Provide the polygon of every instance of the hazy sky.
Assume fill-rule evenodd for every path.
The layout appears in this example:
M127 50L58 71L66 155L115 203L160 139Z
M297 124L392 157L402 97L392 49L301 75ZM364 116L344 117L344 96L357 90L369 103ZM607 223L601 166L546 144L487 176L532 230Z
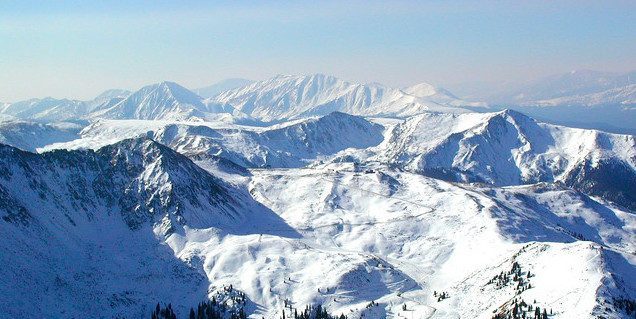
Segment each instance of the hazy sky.
M204 86L229 77L261 79L277 74L328 73L350 80L400 86L426 81L439 85L478 81L517 81L577 69L594 69L610 71L626 71L636 69L636 1L382 1L372 2L336 1L332 2L302 1L222 2L192 1L128 1L1 1L0 8L0 102L46 96L76 98L89 98L108 88L136 89L147 84L169 79L191 88Z

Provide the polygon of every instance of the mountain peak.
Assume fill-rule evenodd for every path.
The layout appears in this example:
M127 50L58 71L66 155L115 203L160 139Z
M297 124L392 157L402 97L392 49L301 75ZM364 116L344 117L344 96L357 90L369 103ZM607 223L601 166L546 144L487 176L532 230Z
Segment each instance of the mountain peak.
M188 96L193 97L197 99L201 98L193 92L175 82L169 81L163 81L150 86L154 88L164 90L164 92L171 94L176 97Z
M94 117L100 118L121 119L137 119L154 120L165 119L184 120L202 112L206 109L202 101L202 98L177 83L168 81L158 83L146 86L131 94L123 100L110 108L96 113Z

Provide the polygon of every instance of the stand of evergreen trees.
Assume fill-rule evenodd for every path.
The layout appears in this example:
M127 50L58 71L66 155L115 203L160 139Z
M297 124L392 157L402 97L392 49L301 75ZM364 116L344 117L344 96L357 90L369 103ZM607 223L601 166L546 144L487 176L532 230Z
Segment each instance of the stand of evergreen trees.
M511 307L507 309L502 310L493 316L492 319L548 319L548 312L546 308L542 309L538 306L534 306L525 302L524 300L519 300L515 298ZM552 313L552 309L550 309L550 316Z
M151 315L151 319L175 319L177 318L172 308L171 304L168 304L165 308L163 307L158 303L157 304Z
M191 319L246 319L247 315L244 309L247 303L247 299L244 293L238 291L230 298L237 307L238 305L238 310L234 309L230 310L224 302L218 302L216 298L199 303L196 308L190 308L188 318ZM151 315L151 319L177 319L170 303L165 308L158 304ZM226 293L232 293L233 289L231 285L223 288Z
M517 295L524 291L533 287L530 282L530 278L533 276L530 271L524 273L519 263L515 261L512 265L511 270L506 272L503 271L499 274L494 276L487 284L494 284L496 289L500 289L504 287L508 286L512 284L515 285L516 293Z
M439 293L436 291L434 291L433 296L437 298L437 302L440 302L444 300L445 299L450 298L450 295L446 292L443 291Z
M618 298L613 300L613 303L615 307L622 310L628 315L633 315L634 318L636 318L636 300L627 299L623 298Z
M191 307L189 314L189 319L221 319L225 318L224 314L226 313L226 307L222 304L217 303L216 299L214 298L208 301L202 302L197 306L196 310ZM229 312L229 319L243 319L248 318L246 314L243 307L240 307L238 312Z
M298 309L291 307L291 302L285 302L286 306L289 305L289 308L284 308L282 314L281 319L346 319L347 317L342 314L339 316L332 315L328 313L326 309L319 304L315 306L309 305L305 307L303 311L299 312ZM286 316L286 309L288 314Z

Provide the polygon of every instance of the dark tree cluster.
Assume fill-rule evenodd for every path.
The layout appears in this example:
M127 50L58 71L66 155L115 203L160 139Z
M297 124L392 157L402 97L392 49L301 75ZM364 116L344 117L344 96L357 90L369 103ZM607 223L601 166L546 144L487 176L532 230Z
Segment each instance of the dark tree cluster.
M319 304L315 306L309 305L304 308L304 310L299 312L298 309L292 307L290 302L286 300L285 305L287 306L283 310L281 319L344 319L348 318L342 314L339 316L329 314L326 309ZM289 309L287 314L286 316L286 310Z
M616 308L622 310L628 315L633 315L634 318L636 318L636 300L622 298L618 298L613 300L613 303Z
M579 240L584 241L589 241L582 233L578 233L567 229L562 227L560 224L557 224L558 229L563 232Z
M533 276L530 271L524 273L519 263L515 261L513 262L511 270L506 272L503 271L489 280L488 284L494 284L496 289L500 289L507 286L511 285L515 285L515 288L518 294L528 289L533 288L529 280Z
M548 319L548 311L544 308L543 310L538 306L534 306L525 302L524 300L519 300L515 298L512 304L509 308L505 308L501 310L491 318L494 319ZM552 314L552 310L550 310L550 315Z
M443 291L439 293L436 291L434 291L433 296L437 298L437 302L440 302L450 297L448 293Z
M225 302L220 302L215 298L199 303L196 308L190 308L188 318L191 319L243 319L247 318L244 308L247 303L246 295L242 292L237 291L230 299L238 306L238 310L228 308ZM151 319L177 319L170 303L164 308L159 304L157 304L156 309L152 312ZM225 293L232 293L233 289L231 285L223 288Z
M211 300L203 302L198 305L196 310L192 308L190 310L189 319L221 319L225 318L226 308L224 304L217 302L215 298ZM244 311L243 306L236 312L231 312L228 314L229 318L234 319L243 319L247 317Z
M171 304L168 304L165 308L160 305L158 302L157 304L151 315L151 319L175 319L177 318L172 308Z

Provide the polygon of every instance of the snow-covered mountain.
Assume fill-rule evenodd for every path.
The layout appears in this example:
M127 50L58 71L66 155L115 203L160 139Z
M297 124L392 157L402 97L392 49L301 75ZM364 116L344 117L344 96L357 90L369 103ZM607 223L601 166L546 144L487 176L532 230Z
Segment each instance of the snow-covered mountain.
M629 84L631 85L622 86L598 92L580 95L575 95L563 96L550 99L540 100L535 101L534 103L541 106L583 106L618 105L631 106L632 108L636 108L636 84Z
M200 97L183 87L173 82L162 82L151 85L142 88L111 107L91 114L92 118L121 119L167 120L186 120L195 117L203 118L207 108Z
M4 105L0 127L0 141L32 152L0 144L0 317L93 318L147 318L157 303L170 303L179 318L188 318L190 308L212 298L223 305L225 319L240 308L251 318L292 318L307 305L321 305L330 313L355 318L505 318L516 312L531 317L545 310L547 318L632 318L636 304L636 137L547 124L515 111L474 113L449 92L425 83L398 90L375 84L354 84L324 75L280 76L227 91L207 100L172 82L157 83L132 93L124 91L106 92L91 103L79 101L83 121L46 123L16 119L56 113L57 107L31 107L29 113L16 113L12 105Z
M427 113L400 120L375 120L385 124L386 129L359 117L337 112L323 117L297 121L265 128L244 126L222 127L209 126L202 123L179 123L144 121L99 121L85 128L78 139L49 145L38 150L89 148L98 148L126 138L145 136L152 138L192 158L221 157L238 165L251 168L267 167L286 168L303 167L319 161L334 162L379 163L450 181L486 183L497 186L520 185L542 182L560 182L594 196L599 196L634 210L636 205L636 140L633 135L612 134L594 130L576 129L542 123L515 111L506 110L500 112L455 114Z
M361 156L365 160L387 163L442 179L464 182L480 182L496 185L516 185L558 181L596 196L602 196L634 210L636 205L636 138L632 135L616 135L593 130L576 129L540 123L516 111L507 110L493 113L448 114L424 114L412 117L393 127L383 144L376 149L377 154L367 158L368 151Z
M236 79L206 88L200 90L207 100L183 87L173 82L163 82L146 86L133 93L122 90L109 90L90 101L46 99L37 99L3 105L0 113L24 119L51 121L61 121L75 119L131 119L180 121L191 120L199 121L220 119L227 122L256 123L255 119L271 122L325 115L335 111L359 115L368 115L402 117L431 111L460 113L468 111L463 106L482 106L482 104L465 102L443 89L424 83L418 84L403 90L391 88L378 84L359 84L347 82L334 77L319 74L304 76L292 76L282 75L263 81L254 82Z
M63 121L78 118L88 113L88 105L84 101L64 99L56 99L48 97L41 99L34 99L13 103L6 104L0 112L3 114L10 115L20 119L25 119L45 121Z
M88 314L92 317L147 317L157 302L169 301L182 313L206 298L213 288L204 276L175 257L163 241L174 233L186 233L189 228L206 228L214 226L232 234L252 233L255 226L285 229L279 218L254 201L246 192L235 188L206 172L183 156L151 140L137 139L125 141L93 151L56 151L40 155L25 152L4 145L0 146L2 176L0 180L0 244L1 276L6 279L0 285L0 307L6 317L81 317Z
M89 106L88 112L94 112L99 110L103 110L111 107L127 97L132 93L128 90L116 89L111 89L105 91L96 97L92 100L87 102Z
M123 139L144 136L152 138L194 159L201 159L213 157L220 157L245 167L302 167L320 158L325 158L347 148L363 149L379 144L383 138L383 127L369 122L363 118L342 113L335 112L323 117L308 119L267 128L242 126L224 127L217 127L196 123L178 123L147 121L98 121L85 128L78 139L64 143L52 144L40 150L46 150L59 148L66 149L89 148L96 149Z
M95 99L87 101L64 99L57 99L49 97L41 99L33 99L12 103L6 103L0 107L0 114L8 115L25 120L34 120L48 122L54 122L80 119L86 116L90 113L107 107L117 102L129 94L130 92L123 90L108 90L96 97Z
M421 86L412 87L410 91L413 95L398 89L389 88L378 84L358 84L347 82L337 78L320 74L306 76L280 75L267 80L255 82L249 85L222 93L212 100L217 103L229 104L244 113L264 121L276 121L323 115L336 111L359 115L394 116L405 116L417 114L427 111L466 112L466 110L455 106L461 106L463 102L439 90L433 93L423 90Z
M0 304L8 316L81 317L147 317L157 302L171 302L179 317L187 317L187 309L205 298L217 297L231 285L246 294L251 318L280 318L286 300L301 311L306 304L323 304L331 313L370 318L410 316L445 318L466 317L489 318L495 313L511 311L513 298L553 312L552 318L623 318L627 315L618 302L636 294L632 253L636 248L634 214L559 185L537 185L507 188L454 184L388 168L359 172L350 163L328 164L310 169L254 170L251 176L234 177L232 186L198 167L184 157L148 139L129 140L94 151L56 151L38 155L3 146L0 181L0 236L1 266ZM284 310L288 318L294 310Z
M472 103L464 101L457 97L447 90L443 88L436 87L428 83L421 83L417 84L404 88L402 91L410 95L420 98L435 102L442 105L465 106L473 106L471 107L486 106L479 103Z
M543 308L552 308L556 318L607 316L620 318L626 314L612 310L612 296L633 294L634 284L634 262L627 252L633 251L634 233L630 227L620 230L623 225L634 225L634 215L590 198L568 188L541 185L507 188L474 187L463 184L451 184L409 173L381 169L359 172L344 169L341 163L310 170L257 172L250 185L254 197L281 215L294 229L301 229L308 251L351 251L371 253L378 262L369 262L358 276L351 275L339 280L354 280L354 284L347 285L331 283L323 284L325 276L317 276L318 271L294 271L289 286L276 286L287 291L299 289L308 281L320 286L323 293L318 296L334 309L347 311L350 303L356 303L355 317L364 312L365 317L380 318L419 317L446 318L490 318L497 312L511 311L511 301L515 298ZM529 281L512 281L499 285L493 277L510 272L516 261ZM380 302L380 307L366 307L365 303L354 301L361 296ZM375 271L400 270L405 278L387 274L376 276ZM608 247L616 234L616 242L630 243L626 246ZM241 287L249 287L249 281L236 276L231 279L241 281ZM451 297L440 300L439 295L442 291ZM332 292L324 293L324 287L334 287ZM527 290L521 288L524 284L533 287ZM615 283L623 288L614 291Z
M570 72L556 75L537 80L521 88L518 88L511 92L507 93L507 97L500 98L503 102L507 102L529 104L535 101L548 100L571 96L582 96L625 87L636 84L636 72L620 74L589 70L575 70Z

